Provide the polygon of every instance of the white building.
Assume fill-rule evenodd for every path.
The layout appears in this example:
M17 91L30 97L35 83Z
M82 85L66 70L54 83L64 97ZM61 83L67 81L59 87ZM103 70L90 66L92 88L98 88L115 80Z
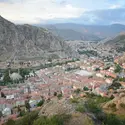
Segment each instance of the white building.
M3 116L7 116L11 115L11 108L7 108L9 107L5 108L2 112Z

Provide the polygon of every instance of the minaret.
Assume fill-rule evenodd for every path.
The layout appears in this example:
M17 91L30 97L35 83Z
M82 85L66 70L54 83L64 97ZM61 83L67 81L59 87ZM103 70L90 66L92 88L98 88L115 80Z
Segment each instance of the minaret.
M92 86L92 91L94 91L95 87L94 83Z
M10 69L9 70L9 76L11 76Z
M20 69L18 67L18 74L20 74Z

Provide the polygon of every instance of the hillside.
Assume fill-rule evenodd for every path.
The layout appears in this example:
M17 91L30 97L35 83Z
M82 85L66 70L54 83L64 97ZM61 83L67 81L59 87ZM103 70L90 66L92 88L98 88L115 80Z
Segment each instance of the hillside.
M48 57L59 58L69 57L73 56L73 53L71 49L64 41L60 40L60 38L54 35L50 32L47 30L43 28L39 28L34 26L28 25L16 25L12 23L0 16L0 60L19 59L23 59L36 58L50 58Z
M98 96L91 94L85 95L87 96L83 98L65 99L66 100L62 99L49 100L48 102L44 102L44 103L41 107L37 107L37 108L30 112L28 112L21 117L18 117L15 121L10 119L3 125L124 125L125 123L124 113L125 107L124 101L125 100L120 99L121 103L120 104L121 107L119 109L122 109L123 116L120 112L119 118L117 115L118 112L119 114L118 106L113 104L120 102L115 99L111 99L104 97ZM112 111L112 108L114 112L112 113L106 112L106 110L108 111Z
M104 45L109 46L114 49L119 53L123 53L125 50L125 34L122 33L113 38L105 42Z
M111 44L124 44L125 42L125 34L120 34L113 39L106 42L106 43Z

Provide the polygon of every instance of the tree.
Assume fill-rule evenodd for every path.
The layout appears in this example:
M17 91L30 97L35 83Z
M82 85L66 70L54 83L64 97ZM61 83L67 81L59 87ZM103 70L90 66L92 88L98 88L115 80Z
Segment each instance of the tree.
M100 68L96 68L95 71L100 71Z
M20 74L23 78L24 80L25 76L25 75L29 75L30 71L28 69L24 69L20 68L19 70Z
M12 82L12 81L9 75L9 70L7 69L4 74L4 79L3 77L4 84L6 84L10 82Z
M104 124L107 125L123 125L123 123L119 120L121 119L119 119L113 114L107 114L106 118L104 120Z
M88 87L85 86L83 89L84 91L88 91L89 90Z
M43 105L44 103L44 99L40 101L37 105L39 107Z
M50 58L49 57L48 62L52 62L52 59Z
M31 109L29 102L30 101L25 101L25 106L28 112L30 112L30 107Z
M54 92L54 96L57 96L57 92Z
M2 111L0 111L0 118L3 116Z
M2 92L1 93L1 97L6 98L5 94Z
M107 88L110 89L118 89L122 86L121 85L120 83L115 81L116 82L113 81L112 85Z
M122 70L121 66L117 64L114 72L117 73L121 72Z
M79 94L81 90L79 88L74 91L76 94Z
M62 97L62 93L61 93L57 95L58 99L61 99Z
M20 112L21 114L21 109L19 105L18 104L18 108L17 109L19 114L21 115Z
M33 69L33 72L34 76L38 76L37 75Z
M23 115L25 116L20 119L15 121L16 123L16 125L33 125L33 123L38 117L38 111L33 111L29 113L28 113L25 115Z

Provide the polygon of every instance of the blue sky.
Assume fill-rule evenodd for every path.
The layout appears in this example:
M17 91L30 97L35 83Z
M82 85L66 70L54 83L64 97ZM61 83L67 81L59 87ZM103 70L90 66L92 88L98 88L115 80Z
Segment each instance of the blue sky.
M34 24L61 23L70 23L68 22L74 23L78 23L94 25L107 25L115 23L118 23L125 24L125 0L0 0L0 15L13 22L19 24L29 23L30 24Z

